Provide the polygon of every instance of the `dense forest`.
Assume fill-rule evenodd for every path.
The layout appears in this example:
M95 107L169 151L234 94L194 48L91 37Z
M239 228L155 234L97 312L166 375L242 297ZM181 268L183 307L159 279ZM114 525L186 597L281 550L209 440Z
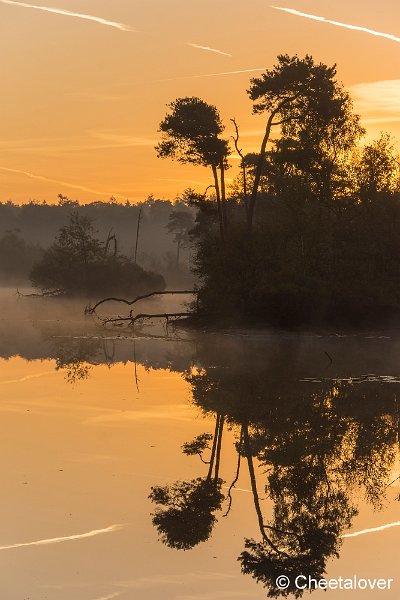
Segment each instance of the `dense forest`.
M152 197L138 204L118 203L112 199L108 202L94 202L84 205L60 195L56 204L32 202L20 206L10 202L0 203L0 284L11 285L29 283L32 269L43 257L44 253L54 242L61 229L68 225L72 214L91 223L93 229L92 233L104 247L110 237L117 243L117 252L132 260L143 268L160 274L171 284L191 281L192 276L189 269L189 256L190 252L187 233L193 226L195 210L180 200L170 201L157 200Z
M232 118L235 135L229 139L217 108L196 97L179 98L169 104L167 114L160 125L161 141L157 147L158 156L209 168L214 177L214 187L203 195L191 194L191 200L200 210L193 234L197 247L194 265L199 284L198 310L209 320L268 322L282 326L321 322L356 323L397 316L400 311L400 164L394 141L385 132L375 141L364 140L366 133L354 111L350 96L336 78L336 68L314 62L313 58L281 55L274 67L251 81L248 91L255 114L266 114L265 132L258 153L246 153L241 149L239 124ZM230 190L226 188L225 175L234 151L240 160L241 171Z

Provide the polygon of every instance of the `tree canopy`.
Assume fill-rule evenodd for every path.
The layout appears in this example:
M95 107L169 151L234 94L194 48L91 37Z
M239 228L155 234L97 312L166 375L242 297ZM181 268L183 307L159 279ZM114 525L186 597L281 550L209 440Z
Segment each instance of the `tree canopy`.
M215 200L197 199L199 214L192 232L196 242L194 268L199 280L198 310L203 315L225 320L264 321L285 326L303 323L342 322L357 324L380 317L391 318L400 313L400 196L400 161L390 136L384 134L376 141L360 146L364 131L358 115L354 113L351 97L337 79L336 65L320 64L310 56L279 55L275 65L250 81L248 94L253 103L253 113L266 115L265 131L258 152L247 154L241 149L239 124L232 118L235 133L232 138L241 161L241 172L221 207L217 185ZM197 99L177 99L163 126L168 127L172 117L174 137L169 139L173 153L184 148L189 154L204 141L201 134L205 127L210 133L207 139L220 135L222 128L217 109L204 110L208 117L201 126ZM218 207L220 231L214 213L207 205ZM209 126L218 115L214 130ZM183 140L190 139L190 145L181 145ZM194 152L192 160L199 160ZM275 127L276 135L270 136Z
M215 106L211 105L196 97L184 97L176 100L167 105L170 111L160 124L160 129L163 139L156 147L158 156L162 158L168 157L177 160L182 163L189 163L211 168L214 180L214 186L218 208L219 224L221 237L223 238L227 227L225 177L225 171L228 165L227 158L230 152L228 141L218 136L223 133L224 129L219 112Z
M41 260L35 264L31 272L31 279L33 286L45 292L53 292L70 295L95 295L113 293L138 294L165 289L165 282L162 277L150 271L146 271L125 256L118 253L115 235L111 236L115 240L114 251L110 253L109 242L110 238L104 243L98 238L92 222L89 218L74 212L70 216L69 223L61 228L53 244L45 251Z

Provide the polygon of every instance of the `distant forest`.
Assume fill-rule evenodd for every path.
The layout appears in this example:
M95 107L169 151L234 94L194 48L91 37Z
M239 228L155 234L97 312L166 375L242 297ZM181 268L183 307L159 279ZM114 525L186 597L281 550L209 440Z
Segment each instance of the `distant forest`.
M144 268L162 274L169 284L190 281L189 258L190 250L186 239L181 241L185 233L174 227L174 216L187 215L190 222L195 216L195 209L180 200L168 201L155 199L151 196L142 202L135 204L128 202L124 204L118 203L112 199L107 202L97 201L84 205L60 195L57 204L40 203L35 201L20 205L10 202L0 202L0 285L29 284L29 275L33 267L41 258L45 249L52 244L60 229L68 223L72 213L90 219L99 239L105 242L109 235L115 235L119 252L130 258L134 258L138 221L140 212L140 222L137 252L137 263Z

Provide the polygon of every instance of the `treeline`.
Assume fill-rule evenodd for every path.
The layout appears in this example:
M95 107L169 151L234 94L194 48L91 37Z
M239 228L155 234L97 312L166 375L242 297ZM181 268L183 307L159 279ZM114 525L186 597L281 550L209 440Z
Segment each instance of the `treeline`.
M37 244L25 241L16 231L6 231L0 238L0 284L7 285L17 285L28 281L29 275L34 265L43 258L43 249Z
M246 321L267 321L280 327L308 323L325 323L355 325L386 321L391 324L400 314L400 174L397 156L389 138L384 135L380 139L346 156L347 164L342 164L340 173L326 177L319 165L310 176L310 166L303 163L302 169L289 162L298 159L305 161L305 155L290 156L278 145L268 153L261 180L262 190L258 195L258 204L251 232L244 224L243 204L239 196L234 197L226 203L230 226L224 242L219 237L216 222L202 216L203 225L198 232L197 243L196 270L200 280L199 304L203 313L219 319L231 320L239 317ZM317 185L315 178L323 179ZM224 297L223 304L217 300Z
M217 108L196 97L179 98L169 105L169 111L160 125L162 139L157 148L159 157L209 167L214 179L214 189L209 197L192 194L191 202L200 208L194 235L197 247L195 268L199 281L199 311L208 319L265 322L285 326L309 323L336 322L352 324L400 315L400 160L390 135L384 134L375 142L362 142L365 134L348 93L336 79L336 68L314 62L313 58L282 55L275 66L251 81L248 93L253 103L253 113L266 114L265 132L258 153L245 153L241 146L239 124L232 118L235 135L232 142L224 133L225 128ZM230 191L225 184L225 174L230 165L233 146L240 159L241 172Z
M108 202L94 202L84 205L60 195L56 204L31 202L19 206L11 201L0 203L0 285L29 282L29 275L34 264L39 261L44 251L51 246L61 228L68 224L72 213L90 221L93 225L97 237L105 242L110 235L116 236L118 251L128 257L133 258L136 252L137 263L143 267L162 274L168 279L190 278L189 252L185 227L189 227L194 217L195 210L180 200L171 201L157 200L150 196L147 200L136 204L129 203L121 204L112 199ZM138 243L136 248L139 215L140 219Z

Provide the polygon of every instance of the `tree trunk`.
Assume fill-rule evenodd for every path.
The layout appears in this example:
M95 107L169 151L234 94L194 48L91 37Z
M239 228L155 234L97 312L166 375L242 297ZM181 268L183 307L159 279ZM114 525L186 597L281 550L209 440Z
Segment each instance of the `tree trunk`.
M250 196L247 208L247 224L250 231L253 224L254 212L260 180L261 179L262 169L266 153L266 148L269 138L271 130L273 119L275 115L275 112L272 112L267 122L266 128L259 155L256 170L255 177L253 185L252 192Z
M220 420L218 436L218 440L216 452L215 469L215 480L218 480L219 476L219 471L220 461L222 442L222 437L224 426L224 416L221 415Z
M135 248L134 259L134 263L136 266L137 262L137 258L138 244L139 236L140 226L142 211L143 206L141 205L139 209L137 225L136 238Z
M260 152L256 169L256 173L251 195L249 200L247 214L247 222L249 230L251 230L253 223L254 211L263 165L266 153L266 147L269 139L272 126L282 124L283 121L277 123L273 123L273 120L277 114L280 114L283 108L294 101L301 96L302 92L300 91L292 97L284 98L279 104L271 113L268 119L264 136L261 146Z
M215 187L217 203L217 206L219 221L220 232L221 236L221 240L224 241L224 225L221 204L221 200L219 183L217 169L215 165L212 165L212 169L214 178Z
M225 176L225 168L223 162L221 162L220 168L221 176L220 174L221 182L221 199L222 217L224 230L225 234L227 230L227 220L226 203L226 199Z
M279 549L265 533L265 527L256 482L256 478L250 444L248 428L248 424L246 423L242 426L244 450L247 460L254 505L256 512L260 532L264 541L278 554L289 556L284 552L280 551Z
M179 267L180 253L181 244L181 240L182 239L178 238L177 243L177 249L176 264L176 268L178 271Z
M213 439L213 443L211 453L209 468L207 479L209 480L211 479L214 466L215 456L217 447L220 422L221 417L218 413L217 415L215 429Z

